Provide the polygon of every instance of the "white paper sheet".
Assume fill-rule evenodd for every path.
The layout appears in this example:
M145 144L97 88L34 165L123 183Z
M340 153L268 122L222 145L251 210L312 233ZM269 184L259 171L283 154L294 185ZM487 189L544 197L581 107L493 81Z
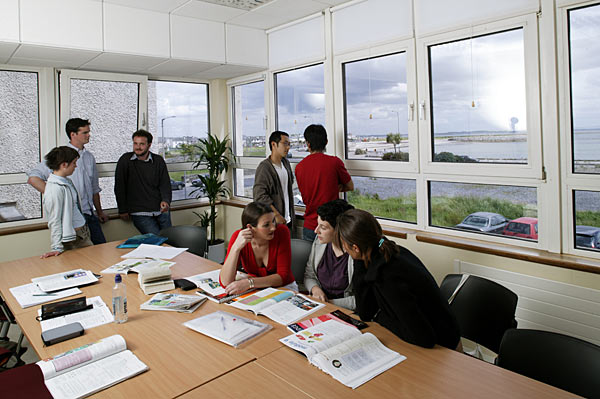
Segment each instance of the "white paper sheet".
M71 323L80 322L84 330L113 322L114 318L108 306L105 304L100 296L90 298L86 298L86 303L94 305L92 309L74 313L63 316L41 321L40 323L42 332ZM38 311L38 315L41 315L41 309Z
M25 308L45 303L75 295L82 293L78 288L72 288L60 291L49 293L43 291L34 283L27 284L11 288L10 291L22 308Z
M165 247L145 244L141 244L139 247L126 254L121 256L121 257L125 259L135 258L142 259L140 258L163 259L171 259L183 252L189 248L185 248Z
M169 268L175 264L175 262L166 261L162 260L148 259L141 259L129 258L124 260L101 271L101 273L110 274L126 274L130 271L139 273L144 270L159 267L167 267Z
M31 279L32 282L37 284L40 289L46 292L52 292L64 289L90 284L99 281L90 270L76 269L68 271Z

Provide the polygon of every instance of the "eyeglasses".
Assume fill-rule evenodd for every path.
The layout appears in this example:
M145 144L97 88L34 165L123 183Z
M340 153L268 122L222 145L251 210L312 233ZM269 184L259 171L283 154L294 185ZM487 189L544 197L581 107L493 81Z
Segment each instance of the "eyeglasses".
M288 141L280 141L280 143L286 147L290 147L291 145L292 144Z

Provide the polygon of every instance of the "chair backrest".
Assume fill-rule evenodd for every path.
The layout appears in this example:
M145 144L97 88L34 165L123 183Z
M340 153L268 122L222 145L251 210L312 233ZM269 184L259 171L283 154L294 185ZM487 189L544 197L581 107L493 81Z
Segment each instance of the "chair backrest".
M183 225L179 226L174 226L166 228L160 231L161 236L168 238L166 242L168 244L177 247L183 247L188 248L188 251L199 256L204 256L206 251L207 243L207 233L206 228L197 226L187 225Z
M505 334L501 344L497 362L498 366L587 398L600 398L600 347L586 341L565 335L546 331L523 329L509 329Z
M303 285L304 279L304 274L309 255L310 255L312 244L311 242L301 239L291 239L291 266L292 272L297 283L299 287L300 291L304 291Z
M470 275L451 302L450 307L457 319L462 336L483 346L497 353L504 333L507 329L516 327L515 312L518 298L516 294L507 288L490 280L481 277ZM445 277L440 287L442 295L446 300L452 295L463 275L457 274L450 274Z

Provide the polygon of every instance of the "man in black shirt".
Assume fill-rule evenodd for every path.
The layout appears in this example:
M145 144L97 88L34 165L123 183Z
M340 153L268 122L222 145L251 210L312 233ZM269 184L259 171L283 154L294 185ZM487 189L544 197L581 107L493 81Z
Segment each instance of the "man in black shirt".
M138 130L132 135L133 145L133 152L128 152L122 155L118 161L115 174L115 192L120 219L127 221L130 217L138 230L143 234L150 233L159 234L160 230L171 226L171 221L169 209L172 196L169 176L165 161L160 155L149 152L153 137L148 131Z

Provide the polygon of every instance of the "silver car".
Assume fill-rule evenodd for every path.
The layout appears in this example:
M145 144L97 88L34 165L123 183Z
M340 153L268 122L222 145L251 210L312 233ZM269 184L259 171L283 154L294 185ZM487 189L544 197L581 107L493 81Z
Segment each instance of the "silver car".
M455 226L457 228L467 230L488 233L495 233L500 234L503 230L508 221L505 217L497 213L485 212L476 212L469 215L459 224Z

